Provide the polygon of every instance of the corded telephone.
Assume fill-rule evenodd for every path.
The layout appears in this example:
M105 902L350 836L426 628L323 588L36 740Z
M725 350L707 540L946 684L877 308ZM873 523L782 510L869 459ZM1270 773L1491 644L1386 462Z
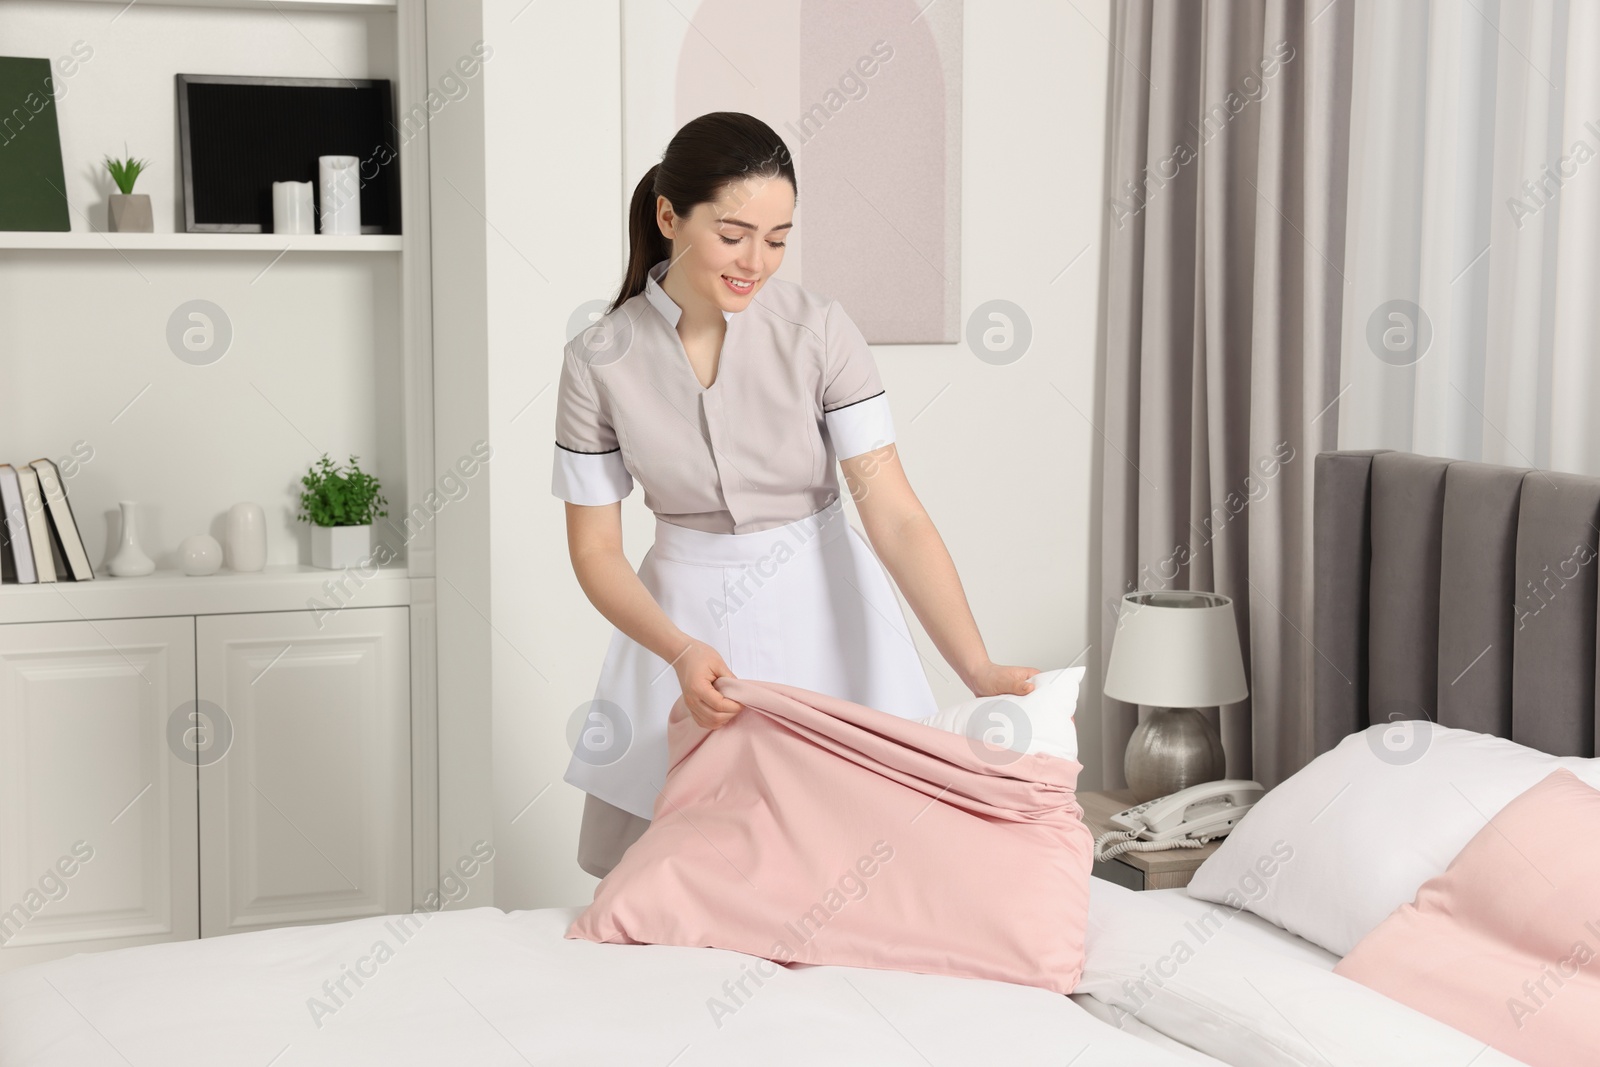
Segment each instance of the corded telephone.
M1129 850L1148 851L1182 847L1199 847L1207 841L1227 834L1266 791L1258 782L1246 780L1219 780L1204 783L1140 804L1111 816L1110 823L1123 829L1104 833L1096 842L1096 859L1106 860Z

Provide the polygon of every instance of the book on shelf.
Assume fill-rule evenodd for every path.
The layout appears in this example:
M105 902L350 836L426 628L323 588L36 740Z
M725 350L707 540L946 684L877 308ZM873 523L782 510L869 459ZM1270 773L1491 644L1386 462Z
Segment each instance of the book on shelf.
M5 569L4 577L13 578L20 583L35 583L37 580L27 522L24 510L21 484L16 469L9 464L0 464L0 505L4 511L5 556L13 565Z
M0 463L0 507L5 512L0 527L0 553L6 564L0 568L0 578L23 584L57 581L64 577L83 582L95 577L57 466L48 457L15 466Z
M60 191L66 188L54 87L61 85L61 79L54 78L50 59L0 56L0 115L5 115L6 127L0 146L0 190L0 231L71 231L68 203Z
M47 458L32 460L31 467L39 481L43 497L47 505L50 531L54 538L54 544L66 566L67 573L76 581L88 581L95 577L63 484L57 466Z
M31 466L24 464L14 468L19 484L22 509L24 515L27 538L26 543L31 551L32 563L38 583L55 582L57 578L48 529L48 521L36 471Z

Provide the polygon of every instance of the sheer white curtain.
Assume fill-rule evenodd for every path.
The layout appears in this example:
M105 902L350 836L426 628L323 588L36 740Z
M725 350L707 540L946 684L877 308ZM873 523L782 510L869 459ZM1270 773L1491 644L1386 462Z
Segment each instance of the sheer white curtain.
M1395 448L1436 455L1600 475L1600 126L1600 0L1440 0L1412 3L1359 0L1356 9L1338 435L1340 448Z

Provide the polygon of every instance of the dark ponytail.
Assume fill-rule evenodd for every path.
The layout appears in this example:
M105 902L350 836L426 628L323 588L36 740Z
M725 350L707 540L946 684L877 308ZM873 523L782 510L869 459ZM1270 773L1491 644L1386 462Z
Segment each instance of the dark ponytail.
M785 178L799 195L792 159L785 143L767 124L750 115L738 112L713 112L699 116L683 126L671 140L660 163L650 167L636 186L629 207L629 259L624 282L608 313L644 289L648 268L671 255L671 242L656 223L657 198L664 195L678 216L687 216L699 204L717 201L728 184L746 178Z

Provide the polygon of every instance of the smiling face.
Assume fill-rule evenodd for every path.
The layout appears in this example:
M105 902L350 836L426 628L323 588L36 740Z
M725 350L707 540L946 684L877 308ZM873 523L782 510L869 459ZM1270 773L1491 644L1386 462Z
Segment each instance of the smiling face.
M658 197L657 217L662 233L672 241L671 265L661 287L685 310L685 318L708 318L722 311L744 311L753 296L780 267L793 223L795 191L787 179L754 177L729 183L717 201L696 205L687 216L677 216L665 197Z

